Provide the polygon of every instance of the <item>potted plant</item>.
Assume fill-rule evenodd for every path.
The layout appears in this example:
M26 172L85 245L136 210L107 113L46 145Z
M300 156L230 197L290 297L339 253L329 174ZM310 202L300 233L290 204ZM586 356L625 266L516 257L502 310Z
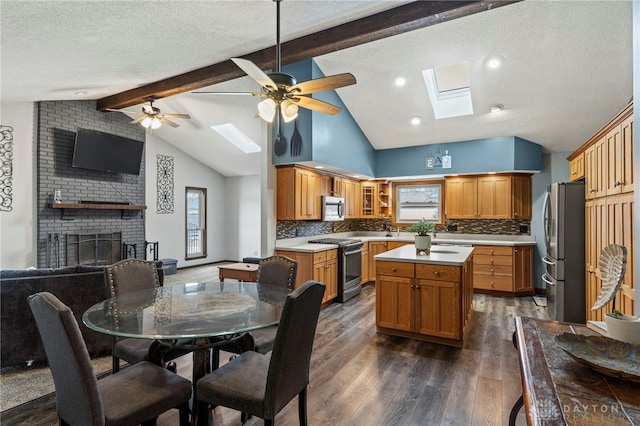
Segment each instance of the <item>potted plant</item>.
M431 237L430 233L434 231L436 225L432 222L428 222L423 218L422 220L407 227L406 231L410 232L415 233L415 243L416 251L419 255L422 251L425 254L429 254L431 245Z
M614 339L632 343L640 343L640 318L638 317L623 314L617 310L615 301L626 271L626 263L627 251L625 247L617 244L612 244L603 249L599 259L599 267L596 271L596 276L602 280L602 287L596 301L591 309L595 311L604 307L612 301L613 311L609 313L605 313L605 322L607 329L607 335Z

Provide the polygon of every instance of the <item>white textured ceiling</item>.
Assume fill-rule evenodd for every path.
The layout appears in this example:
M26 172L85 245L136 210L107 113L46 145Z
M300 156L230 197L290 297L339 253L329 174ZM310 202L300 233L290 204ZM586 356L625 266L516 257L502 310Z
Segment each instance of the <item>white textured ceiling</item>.
M319 57L315 60L326 75L347 72L355 74L358 84L337 90L348 109L376 149L516 135L542 145L547 152L573 151L629 102L632 92L632 18L630 1L525 1ZM271 46L275 41L275 5L271 0L199 1L1 1L1 94L3 102L73 99L96 99ZM254 117L257 100L251 97L222 97L188 93L157 101L163 112L189 113L193 118L175 129L164 126L153 133L227 176L259 173L259 154L243 154L223 141L209 126L230 121L261 145L266 143L266 125ZM283 42L406 3L402 1L287 0L281 4ZM469 65L474 115L435 121L420 71L463 62ZM256 90L256 85L247 77L213 86L212 90ZM502 69L490 72L483 66L487 58L497 53L505 58ZM398 90L391 82L398 75L406 76L409 84ZM500 114L488 114L489 104L502 103L506 109ZM425 119L419 127L410 126L408 119L417 114Z

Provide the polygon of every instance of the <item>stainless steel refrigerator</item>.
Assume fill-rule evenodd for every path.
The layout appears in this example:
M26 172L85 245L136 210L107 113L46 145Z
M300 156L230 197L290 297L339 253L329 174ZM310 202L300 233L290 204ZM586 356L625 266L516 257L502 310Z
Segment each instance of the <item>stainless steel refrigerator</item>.
M571 182L569 183L553 183L548 187L543 208L543 222L545 238L546 252L542 259L545 269L541 279L546 283L547 305L547 310L551 319L568 322L586 323L585 274L585 182Z

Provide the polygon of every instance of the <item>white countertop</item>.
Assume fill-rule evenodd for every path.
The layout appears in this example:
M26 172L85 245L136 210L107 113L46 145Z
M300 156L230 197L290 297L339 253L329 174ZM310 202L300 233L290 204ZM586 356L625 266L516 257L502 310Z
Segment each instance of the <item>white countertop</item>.
M408 244L386 252L374 256L375 261L387 261L430 264L451 265L457 266L462 265L473 252L473 247L461 246L445 246L442 248L432 246L430 254L426 255L417 255L414 244Z
M309 244L308 241L312 239L331 237L332 238L348 238L359 239L364 242L375 241L389 241L414 242L414 234L406 232L397 233L393 232L391 237L387 236L386 232L363 231L326 234L319 236L310 236L276 240L275 246L276 250L286 250L302 252L316 252L330 249L337 248L337 245L325 244ZM481 234L458 234L438 232L435 238L432 238L432 246L453 245L492 245L511 246L532 245L536 244L534 236L526 235L503 235Z

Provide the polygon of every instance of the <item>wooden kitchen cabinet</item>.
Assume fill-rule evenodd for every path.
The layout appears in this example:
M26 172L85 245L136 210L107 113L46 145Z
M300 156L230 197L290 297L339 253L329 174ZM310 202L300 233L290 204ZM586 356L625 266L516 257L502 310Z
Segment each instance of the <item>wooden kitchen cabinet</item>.
M533 246L485 246L479 245L474 247L474 259L473 284L474 290L481 293L498 294L506 294L514 296L530 295L534 294L533 278Z
M574 181L579 180L585 177L585 158L584 153L581 153L574 158L570 160L569 167L570 171L569 176L570 181Z
M379 216L378 188L378 184L373 181L364 181L360 183L360 193L361 197L360 199L361 203L360 204L361 208L360 215L361 218L375 218Z
M327 303L337 297L337 284L338 280L337 267L337 249L332 249L328 250L315 252L302 252L286 250L276 250L274 254L286 256L298 262L298 266L295 285L296 289L309 280L314 280L322 282L326 284L325 293L323 299L323 304Z
M469 324L468 319L472 304L472 287L470 282L473 269L473 263L470 257L463 266L382 261L376 261L377 286L376 291L376 325L379 332L424 340L461 346Z
M278 220L321 220L321 202L322 180L320 175L310 170L297 167L281 167L277 169L277 199L276 216Z
M603 248L610 244L620 244L626 247L627 251L626 273L614 307L627 315L635 315L636 281L634 262L635 251L633 227L634 196L633 153L633 104L632 102L567 158L571 161L583 153L585 166L585 247L586 312L588 321L603 321L605 313L614 309L611 303L598 311L590 311L602 287L602 282L597 276L596 272L599 267L599 257Z
M360 182L349 179L342 179L343 196L345 199L345 219L354 219L360 217Z
M477 178L477 186L478 190L477 201L477 218L508 219L512 217L511 210L511 180L510 176L500 175L490 175Z
M531 180L530 175L497 174L472 177L446 177L445 208L447 219L531 219Z
M386 241L369 241L369 279L375 283L377 282L376 275L376 263L374 257L376 255L385 252L389 250Z
M365 242L362 247L361 260L361 269L362 285L367 284L370 279L369 276L369 243Z
M400 241L387 241L387 250L392 250L403 246L408 244L412 244L412 242Z
M447 219L473 219L477 218L477 179L474 177L447 177L445 187L445 210Z

